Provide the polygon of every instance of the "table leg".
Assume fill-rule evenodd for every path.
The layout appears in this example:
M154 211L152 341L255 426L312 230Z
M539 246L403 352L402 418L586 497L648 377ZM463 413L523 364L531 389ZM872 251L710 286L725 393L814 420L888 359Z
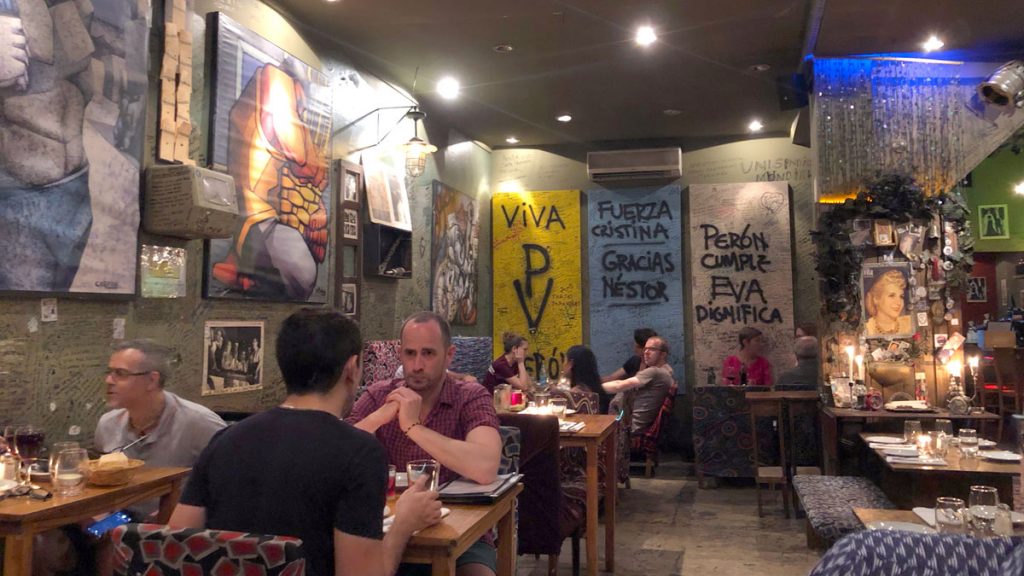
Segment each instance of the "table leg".
M822 410L820 418L822 441L824 475L838 475L838 456L839 450L838 425L837 418L828 415Z
M431 564L432 568L431 572L432 576L455 576L456 568L456 564L455 559L449 555L447 550L439 550L434 553L432 562Z
M499 521L497 526L498 536L497 561L497 576L514 576L515 572L514 539L515 507L513 502L509 508Z
M5 537L5 550L4 557L3 574L9 576L31 576L32 571L33 537L32 533L27 532L21 535L9 536Z
M606 479L605 508L605 571L614 573L614 535L616 522L617 468L617 436L618 432L617 428L605 439L605 459Z
M597 458L598 446L597 441L588 441L586 447L586 506L587 510L586 525L586 540L587 572L588 576L597 576L598 570L597 536L598 516L598 501L599 491ZM608 472L607 482L613 485L616 480L615 471L612 467Z
M183 487L184 477L173 481L169 492L160 497L156 523L161 524L166 524L169 520L174 510L178 503L182 487Z

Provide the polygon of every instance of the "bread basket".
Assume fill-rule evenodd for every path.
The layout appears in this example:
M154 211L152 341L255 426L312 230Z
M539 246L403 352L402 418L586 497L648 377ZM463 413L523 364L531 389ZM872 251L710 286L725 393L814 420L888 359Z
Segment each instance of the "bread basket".
M136 459L128 459L127 462L111 463L100 464L99 460L90 460L89 465L90 471L88 481L91 484L99 486L116 486L127 484L133 477L136 470L144 465L144 461Z

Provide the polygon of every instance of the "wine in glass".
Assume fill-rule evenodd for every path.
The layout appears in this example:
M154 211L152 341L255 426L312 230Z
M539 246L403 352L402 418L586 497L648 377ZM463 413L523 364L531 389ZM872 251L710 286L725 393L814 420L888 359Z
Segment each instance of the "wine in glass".
M24 466L30 468L37 460L45 442L45 432L41 427L32 425L25 425L17 428L15 432L15 445L18 453L22 460Z

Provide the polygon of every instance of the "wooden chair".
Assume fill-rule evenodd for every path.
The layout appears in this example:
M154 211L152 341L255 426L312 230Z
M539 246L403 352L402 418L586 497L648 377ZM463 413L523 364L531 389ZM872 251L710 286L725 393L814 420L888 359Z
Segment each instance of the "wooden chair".
M773 489L777 486L781 487L783 500L784 514L787 520L790 516L790 489L786 474L787 466L784 427L784 418L783 401L775 399L758 399L748 396L749 403L753 445L752 447L755 472L755 485L759 517L763 517L763 512L761 488L762 483ZM761 466L760 457L757 420L766 417L774 418L778 424L777 431L779 446L779 466Z
M1000 417L998 424L997 440L1001 442L1003 438L1004 420L1008 414L1020 413L1021 409L1022 389L1021 391L1022 381L1021 372L1024 368L1024 362L1021 358L1021 354L1014 348L1001 348L993 348L993 361L998 393L997 413Z
M653 423L643 434L631 436L631 463L634 456L642 459L646 478L652 478L659 461L658 456L658 447L664 424L673 411L675 398L678 390L678 383L674 380Z

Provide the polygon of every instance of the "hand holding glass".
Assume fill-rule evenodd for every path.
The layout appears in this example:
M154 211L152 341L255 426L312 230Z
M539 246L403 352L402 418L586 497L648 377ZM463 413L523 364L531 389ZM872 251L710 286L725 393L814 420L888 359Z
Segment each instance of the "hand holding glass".
M436 460L428 459L426 460L415 460L407 462L408 484L410 487L417 482L420 476L428 475L428 480L426 486L428 490L437 491L438 487L438 480L440 469L439 463Z

